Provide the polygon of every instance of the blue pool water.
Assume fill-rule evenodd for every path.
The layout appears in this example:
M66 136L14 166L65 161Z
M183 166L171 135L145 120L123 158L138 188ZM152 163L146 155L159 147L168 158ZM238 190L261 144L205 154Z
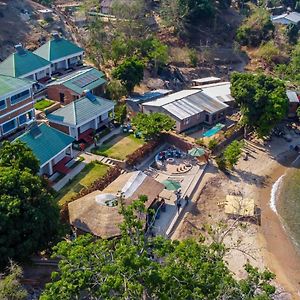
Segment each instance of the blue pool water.
M204 133L203 136L204 137L210 137L214 135L220 131L225 125L221 124L218 124L216 125L212 128Z

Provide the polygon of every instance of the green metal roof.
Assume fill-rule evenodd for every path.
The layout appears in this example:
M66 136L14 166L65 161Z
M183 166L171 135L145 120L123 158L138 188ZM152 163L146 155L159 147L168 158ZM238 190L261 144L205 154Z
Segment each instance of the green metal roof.
M114 108L114 102L103 98L97 97L92 95L92 99L90 99L86 96L79 99L57 110L52 113L47 115L47 118L51 121L61 123L65 123L71 125L79 125L90 120L104 113L105 112Z
M82 95L85 90L92 90L106 83L106 81L103 77L104 73L94 68L91 68L87 69L79 70L65 77L59 79L49 84L48 86L55 85L62 85L68 88L76 93L80 95Z
M9 76L4 75L0 75L0 97L2 97L5 95L23 88L25 88L34 83L32 81L26 79L16 78Z
M76 53L83 52L84 50L75 44L65 39L61 38L53 38L40 47L36 50L33 52L43 58L52 62L54 61Z
M51 127L43 123L43 124L39 125L37 129L34 127L29 131L25 133L16 139L18 139L25 143L28 147L32 149L33 152L39 161L41 166L56 156L64 149L68 146L71 145L74 140L74 138ZM33 133L33 130L37 130L39 132Z
M43 58L25 49L24 48L22 53L18 53L18 52L12 54L0 64L0 74L6 75L14 77L19 77L32 72L38 69L51 65L51 62L50 62Z

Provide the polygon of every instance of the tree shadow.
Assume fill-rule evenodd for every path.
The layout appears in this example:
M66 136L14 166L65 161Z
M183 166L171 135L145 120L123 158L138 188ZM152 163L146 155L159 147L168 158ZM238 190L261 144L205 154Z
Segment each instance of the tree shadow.
M234 182L239 182L243 181L244 182L252 185L256 185L258 187L265 187L268 181L269 177L270 176L264 176L255 174L249 171L243 170L237 170L239 169L235 170L236 174L232 173L227 174L227 177L231 180L236 181Z

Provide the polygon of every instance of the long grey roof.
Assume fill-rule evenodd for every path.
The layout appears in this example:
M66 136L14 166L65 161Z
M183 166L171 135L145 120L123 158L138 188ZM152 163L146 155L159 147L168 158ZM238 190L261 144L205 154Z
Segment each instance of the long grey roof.
M202 92L210 97L215 98L219 100L224 103L234 101L234 99L231 95L231 91L230 89L231 85L230 82L219 82L221 83L216 83L204 85L203 85L198 88L201 88Z
M55 111L47 116L48 120L58 123L64 123L70 125L79 125L83 124L88 121L114 108L114 102L100 97L93 96L92 100L87 97L83 97Z
M291 13L286 13L281 15L275 16L272 17L273 22L274 21L276 21L280 22L281 19L285 19L288 20L293 23L296 24L300 22L300 13L296 12L289 12Z
M205 111L209 113L215 113L224 109L228 107L228 105L217 99L211 97L205 94L201 91L193 89L195 90L184 90L167 96L154 101L143 104L145 106L159 106L168 112L176 118L182 120Z
M298 98L298 96L296 92L291 90L287 90L286 93L289 100L289 102L298 103L300 102Z

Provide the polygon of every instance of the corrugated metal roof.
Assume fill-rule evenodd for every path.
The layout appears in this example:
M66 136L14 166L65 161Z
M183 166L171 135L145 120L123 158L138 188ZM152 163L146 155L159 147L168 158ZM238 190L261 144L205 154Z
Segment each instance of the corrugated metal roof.
M78 46L76 44L69 41L60 37L58 38L54 38L50 40L33 52L37 55L49 61L52 61L60 59L71 55L83 52L84 50Z
M233 101L235 99L231 96L231 92L230 87L231 86L230 82L222 82L220 83L210 84L201 86L201 89L203 92L204 93L210 97L215 98L219 100L224 103Z
M0 64L0 74L6 75L14 77L19 77L27 74L42 68L46 68L50 66L51 62L46 60L43 58L25 49L24 48L22 53L17 52L12 54L2 62Z
M16 139L28 144L27 145L33 152L38 159L41 165L45 164L48 161L56 156L64 149L68 146L71 145L74 139L68 135L57 130L43 123L38 126L40 132L38 135L34 135L29 131L25 133Z
M80 95L86 90L92 90L99 86L103 85L107 81L103 78L104 74L104 73L94 68L89 68L87 69L79 70L75 72L50 83L48 86L58 85L62 85L70 89L76 93Z
M228 107L228 105L217 99L213 98L198 90L185 90L178 92L154 101L143 104L143 105L158 106L162 107L171 114L178 119L182 120L205 111L211 113L215 113Z
M209 83L221 81L221 78L212 76L211 77L199 78L192 80L193 82L201 84L205 84L211 82Z
M0 97L4 96L5 95L14 91L16 91L23 88L30 88L33 83L34 82L26 79L16 78L9 76L4 75L0 75Z
M95 117L104 113L105 112L114 108L114 102L103 98L94 96L93 101L86 97L83 97L55 111L46 117L51 121L61 123L65 123L71 125L79 125Z
M291 22L296 24L300 22L300 14L297 12L289 12L291 13L286 13L281 15L275 16L272 17L272 20L275 21L280 22L281 19L285 19L291 21Z

